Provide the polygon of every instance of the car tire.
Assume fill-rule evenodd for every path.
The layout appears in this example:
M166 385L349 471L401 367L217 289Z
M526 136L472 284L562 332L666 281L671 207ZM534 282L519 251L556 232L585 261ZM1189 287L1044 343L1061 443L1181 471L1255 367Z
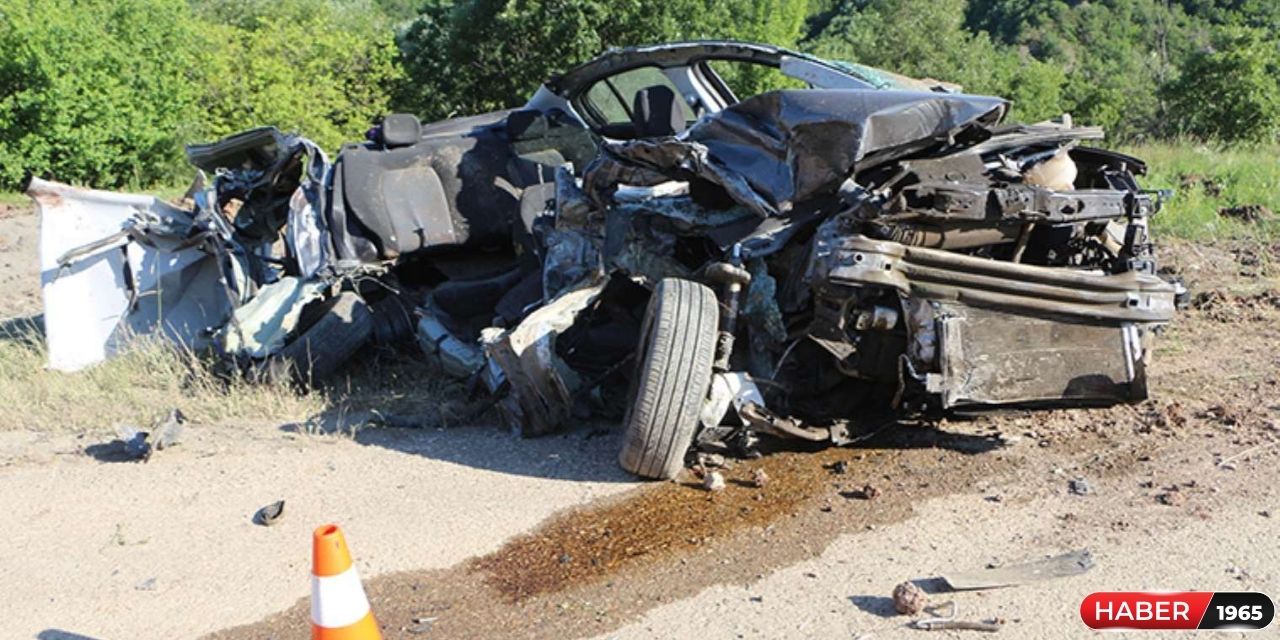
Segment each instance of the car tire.
M374 331L373 315L369 305L355 293L344 292L335 297L318 303L321 307L317 312L318 318L299 335L279 351L268 358L261 365L266 378L274 383L310 386L327 378L333 374L370 340Z
M682 279L664 279L658 283L646 310L637 351L638 362L632 379L624 422L625 430L619 461L624 469L639 476L656 479L672 479L684 467L684 457L692 441L711 379L716 346L719 314L716 295L704 285Z

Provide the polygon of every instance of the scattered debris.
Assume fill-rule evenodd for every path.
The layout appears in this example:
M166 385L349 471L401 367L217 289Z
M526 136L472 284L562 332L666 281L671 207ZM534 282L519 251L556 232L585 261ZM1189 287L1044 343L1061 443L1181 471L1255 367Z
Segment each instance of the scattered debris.
M722 474L717 471L710 471L703 476L702 488L707 491L716 492L726 489L726 483Z
M985 621L975 621L957 620L958 608L954 601L949 601L930 608L930 613L934 614L934 617L913 621L909 626L916 629L933 631L938 630L968 630L990 632L996 632L1001 630L1005 624L1004 620L998 618Z
M911 581L906 581L899 584L893 589L892 596L895 610L901 614L914 616L923 611L927 604L928 598L924 591Z
M1218 211L1219 216L1236 220L1248 223L1256 223L1262 221L1267 221L1272 219L1276 216L1270 209L1263 205L1255 204L1241 205L1220 208Z
M1157 494L1156 498L1157 502L1166 506L1175 507L1182 506L1187 500L1185 493L1181 491L1180 487L1176 486L1171 486L1161 493Z
M1216 464L1219 468L1231 470L1235 470L1235 461L1255 452L1280 444L1280 440L1269 442L1251 447L1245 450L1223 459Z
M140 582L134 586L135 590L142 591L155 591L157 587L157 577L151 577Z
M752 478L751 482L754 487L759 488L763 488L769 483L769 477L764 469L756 468L752 473Z
M253 519L254 523L263 526L271 527L276 524L283 518L285 502L283 499L278 501L264 506L257 511Z
M1221 196L1223 191L1222 185L1212 178L1198 175L1199 174L1186 174L1181 177L1181 188L1190 190L1199 188L1203 194L1211 198L1216 198Z
M729 464L724 455L717 453L699 452L697 457L699 466L706 468L729 468Z
M184 429L187 419L180 409L174 408L155 422L152 426L151 432L155 450L159 451L173 446L179 443L184 433Z
M150 457L151 445L147 442L148 433L130 425L117 426L118 442L121 446L125 455L130 459L146 460Z
M966 630L990 632L999 632L1003 627L1003 623L996 619L985 622L943 619L918 620L912 623L913 628L933 631L938 630Z
M1071 494L1081 496L1089 495L1093 493L1093 489L1089 482L1082 477L1071 479L1068 483L1068 487Z
M184 429L186 418L180 410L174 409L152 423L150 431L143 431L132 425L117 426L117 440L113 443L126 460L140 460L147 463L155 452L172 447L180 442Z
M1248 571L1233 564L1226 568L1225 572L1230 575L1235 579L1241 581L1246 581L1252 577Z
M1083 574L1093 568L1095 564L1090 549L1083 549L1027 563L970 572L951 573L940 577L952 590L961 591L1000 588Z
M872 500L881 496L881 490L872 485L868 484L861 488L850 491L841 492L841 495L847 498L851 498L865 500Z
M412 625L406 628L405 631L411 634L422 634L429 633L438 619L437 615L429 617L416 617L412 619Z

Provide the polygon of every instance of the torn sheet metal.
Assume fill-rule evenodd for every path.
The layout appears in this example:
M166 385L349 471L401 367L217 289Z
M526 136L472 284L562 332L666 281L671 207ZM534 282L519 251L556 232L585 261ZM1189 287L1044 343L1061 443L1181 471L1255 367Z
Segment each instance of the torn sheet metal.
M530 314L514 329L507 331L489 327L482 334L481 341L492 364L496 364L510 388L500 407L509 425L523 436L541 435L558 430L571 414L575 394L580 383L579 376L556 355L555 344L556 337L571 327L581 312L596 301L604 287L602 283L566 293Z
M419 346L430 357L435 357L448 375L460 379L467 379L485 366L484 352L479 345L473 342L466 342L457 338L433 312L428 309L419 309L419 321L417 327L417 338Z
M297 277L289 276L260 288L254 298L234 311L233 316L220 333L223 352L227 354L261 359L270 356L284 347L288 338L294 331L305 306L323 297L327 288L324 283L316 281L305 281Z
M324 152L308 140L303 139L299 142L306 151L307 159L302 181L290 199L288 218L284 235L288 253L295 262L298 275L305 279L313 278L333 262L331 233L324 219L324 213L330 168L328 159Z
M605 145L596 161L587 170L584 180L588 195L597 203L605 202L618 183L650 185L670 180L702 179L720 186L735 201L762 216L787 215L794 205L824 194L832 194L862 160L872 157L881 163L950 139L969 126L995 125L1003 116L1008 104L1001 98L939 93L843 89L839 90L783 90L759 95L700 119L684 136Z
M1013 586L1052 579L1080 575L1089 571L1096 565L1089 549L1083 549L1031 562L1003 567L965 572L954 572L940 576L952 590L960 591L999 588Z
M731 406L737 412L748 404L764 406L765 402L759 388L746 372L724 372L713 375L707 398L700 413L700 423L707 428L713 428L720 425Z
M542 277L543 299L548 300L554 299L564 292L597 282L604 276L599 246L586 232L575 229L549 229L546 234L546 244Z
M312 141L297 134L280 132L276 127L260 127L231 135L214 142L186 145L186 153L191 165L215 175L206 209L219 212L232 199L243 203L235 213L233 223L237 241L251 248L269 246L282 235L286 249L286 256L292 263L291 273L309 279L334 263L331 232L324 216L328 206L332 167L327 155Z
M50 368L72 372L117 354L132 338L155 333L182 344L197 346L206 343L211 329L223 325L239 298L243 283L234 264L220 265L219 258L202 242L203 231L195 227L193 212L167 204L156 197L83 189L33 178L25 191L35 201L41 218L40 255L44 316Z

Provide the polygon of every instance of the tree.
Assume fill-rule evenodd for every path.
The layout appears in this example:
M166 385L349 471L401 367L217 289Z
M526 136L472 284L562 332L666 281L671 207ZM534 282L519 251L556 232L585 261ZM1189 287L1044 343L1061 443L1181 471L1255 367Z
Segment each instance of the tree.
M1176 75L1176 62L1194 46L1198 26L1177 3L1160 0L1095 0L1088 2L1057 0L971 0L965 14L968 28L990 32L999 44L1020 48L1041 62L1059 67L1067 79L1061 93L1063 109L1071 112L1078 122L1106 126L1110 137L1132 139L1159 133L1167 111L1156 89Z
M231 4L225 1L204 6L205 17L217 23L207 28L216 46L210 47L203 65L206 75L203 99L204 135L221 136L254 126L271 125L306 135L325 148L334 149L347 140L359 139L375 117L388 113L390 93L403 74L396 62L395 42L387 24L361 4L320 3L292 0L267 2L244 0Z
M808 1L782 0L744 0L730 3L734 20L728 30L731 38L785 47L794 47L801 37L810 8ZM752 64L739 64L719 71L726 81L741 98L776 89L802 87L801 83L793 81L766 67Z
M410 81L398 92L397 105L431 119L518 106L550 74L591 59L608 48L701 38L764 40L783 46L793 45L802 31L810 0L669 0L659 3L640 0L439 0L428 0L422 15L397 38Z
M0 0L0 75L0 187L13 188L26 173L106 186L149 184L168 177L181 162L179 141L198 128L199 70L201 30L182 0Z
M1062 114L1062 88L1067 78L1058 66L1041 62L1012 48L998 46L983 32L972 33L964 28L966 0L846 0L833 11L824 28L805 45L820 56L853 61L920 78L928 78L961 85L968 92L1003 96L1014 101L1013 119L1040 120Z
M1183 65L1180 77L1166 86L1163 91L1170 103L1170 114L1176 132L1229 141L1250 141L1273 142L1280 138L1280 84L1276 78L1280 70L1280 58L1274 40L1267 37L1262 30L1236 26L1225 26L1216 32L1211 46L1192 53Z

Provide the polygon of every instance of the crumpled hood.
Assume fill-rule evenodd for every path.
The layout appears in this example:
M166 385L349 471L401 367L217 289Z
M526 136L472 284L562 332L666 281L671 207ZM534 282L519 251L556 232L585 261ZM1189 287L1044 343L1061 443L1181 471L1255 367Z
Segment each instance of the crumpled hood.
M866 90L783 90L759 95L702 119L681 137L634 141L607 146L588 184L590 190L609 189L609 182L640 179L635 169L669 179L703 178L724 187L733 199L765 216L788 212L794 204L834 190L863 160L873 156L876 163L890 160L950 138L971 125L992 126L1001 121L1009 104L1001 98L948 93Z

